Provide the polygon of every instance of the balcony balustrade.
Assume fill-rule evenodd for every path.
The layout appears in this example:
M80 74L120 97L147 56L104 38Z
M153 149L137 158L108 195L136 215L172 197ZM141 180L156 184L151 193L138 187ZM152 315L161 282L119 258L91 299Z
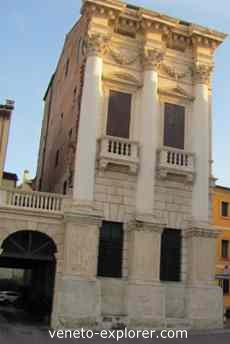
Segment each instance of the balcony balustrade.
M16 189L0 189L0 207L15 208L26 209L31 210L51 212L58 213L62 212L64 196L63 195L46 193L40 192L29 192L23 191Z
M131 173L136 174L138 170L139 164L139 144L135 141L133 141L126 139L108 136L104 136L99 141L99 153L98 151L99 168L103 169L107 168L109 164L124 166L128 167L128 169Z
M159 150L158 151L158 176L161 178L166 178L170 175L178 175L186 177L189 182L193 182L195 173L195 158L194 154L179 150L170 148L164 148Z

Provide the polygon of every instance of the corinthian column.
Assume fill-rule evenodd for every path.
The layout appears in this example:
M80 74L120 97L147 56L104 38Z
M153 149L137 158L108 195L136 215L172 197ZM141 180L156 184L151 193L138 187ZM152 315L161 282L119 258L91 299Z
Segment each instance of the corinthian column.
M137 193L136 204L137 212L143 214L152 214L154 205L154 189L156 165L156 156L159 140L159 119L160 113L158 95L158 68L163 58L163 52L158 50L154 49L145 51L144 58L144 83L142 93L141 123L140 132L141 158L139 176L138 174Z
M93 201L95 176L96 148L97 124L101 103L101 97L102 93L101 86L103 63L102 55L106 46L106 37L97 34L93 34L88 39L88 51L84 79L83 91L81 105L80 118L77 147L75 166L75 171L73 195L74 199L89 202Z
M193 151L196 156L196 174L195 183L193 188L192 207L192 213L194 221L208 222L209 216L209 179L210 175L209 166L210 152L209 109L209 92L208 87L210 75L212 68L210 65L206 65L196 64L194 69L195 85L195 97L193 113L193 120L192 137Z

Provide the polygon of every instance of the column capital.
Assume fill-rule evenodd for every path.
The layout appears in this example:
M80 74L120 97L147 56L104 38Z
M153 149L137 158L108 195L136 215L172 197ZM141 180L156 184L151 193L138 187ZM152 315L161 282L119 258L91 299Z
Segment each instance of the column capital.
M139 220L138 219L131 221L128 225L128 231L131 232L135 231L140 232L154 232L160 234L163 232L164 227L162 224L145 221Z
M108 46L109 41L109 37L105 35L97 33L92 33L88 35L87 40L87 56L97 56L101 57L106 53Z
M195 63L193 67L193 74L194 80L196 84L203 84L208 85L210 81L211 74L213 70L213 65L209 64L207 64Z
M163 50L154 48L154 49L145 48L144 51L142 58L143 66L144 66L144 70L151 70L158 71L159 68L164 58L165 53Z
M198 224L194 224L186 230L183 231L183 236L186 238L194 237L205 238L211 238L216 239L220 235L220 231L216 228L209 225L205 226L202 226Z
M78 202L72 199L67 199L65 200L64 209L64 223L72 223L82 225L96 225L100 228L103 218L103 214L95 207L93 202L84 202L82 201Z

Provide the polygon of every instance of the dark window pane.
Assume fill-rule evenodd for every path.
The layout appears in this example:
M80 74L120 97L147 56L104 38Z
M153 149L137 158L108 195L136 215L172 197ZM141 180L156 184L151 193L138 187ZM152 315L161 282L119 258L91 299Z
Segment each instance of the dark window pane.
M71 60L67 59L65 67L65 77L67 77L69 70L69 65L70 61Z
M225 294L229 294L229 280L225 279L227 280L223 280L223 293Z
M59 161L60 151L58 150L56 151L55 162L55 167L57 167L59 163Z
M110 91L109 104L108 108L107 129L107 135L118 137L127 138L129 138L130 116L131 108L131 94L124 93L115 91Z
M68 183L66 180L63 185L63 194L66 195L67 193L67 189Z
M165 103L164 124L164 145L167 146L180 149L184 149L184 145L185 125L185 108L182 106L177 105L173 104Z
M104 221L100 230L99 254L98 257L98 276L109 277L122 277L122 264L123 242L123 226L121 223L117 223Z
M221 215L225 217L229 216L228 215L228 202L222 202L221 205Z
M228 258L228 250L229 242L226 240L222 240L221 245L222 243L221 248L222 253L221 251L221 253L223 258Z
M181 263L181 231L174 229L165 229L162 234L161 247L161 255L160 276L160 280L165 281L180 281Z

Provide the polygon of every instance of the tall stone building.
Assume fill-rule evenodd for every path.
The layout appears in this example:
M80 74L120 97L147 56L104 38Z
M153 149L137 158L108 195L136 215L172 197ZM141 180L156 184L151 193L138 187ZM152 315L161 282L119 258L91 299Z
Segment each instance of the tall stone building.
M37 190L68 194L64 216L63 267L56 280L55 294L53 308L53 326L114 326L116 322L139 328L146 327L185 326L195 328L221 327L223 310L221 289L215 285L215 248L217 232L211 228L210 192L212 184L212 151L211 147L212 101L211 77L214 65L213 56L216 49L224 40L225 34L142 8L136 7L117 0L84 0L81 12L81 17L68 34L57 67L48 87L45 97L45 105L37 172Z

